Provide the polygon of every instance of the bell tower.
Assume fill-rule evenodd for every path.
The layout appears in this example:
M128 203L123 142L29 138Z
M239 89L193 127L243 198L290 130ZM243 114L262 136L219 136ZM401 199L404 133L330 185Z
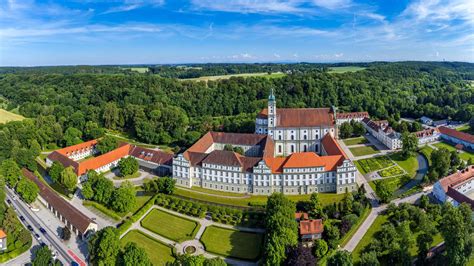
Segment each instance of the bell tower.
M268 98L268 127L271 128L275 127L277 126L276 113L276 101L273 88L272 87L270 94Z

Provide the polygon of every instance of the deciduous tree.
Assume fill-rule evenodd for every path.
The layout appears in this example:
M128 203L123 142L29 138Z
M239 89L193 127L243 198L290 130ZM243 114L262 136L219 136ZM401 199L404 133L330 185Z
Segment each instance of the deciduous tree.
M32 181L26 178L21 178L21 179L16 186L16 191L20 196L26 203L31 203L35 201L38 195L39 191L39 189L37 185Z

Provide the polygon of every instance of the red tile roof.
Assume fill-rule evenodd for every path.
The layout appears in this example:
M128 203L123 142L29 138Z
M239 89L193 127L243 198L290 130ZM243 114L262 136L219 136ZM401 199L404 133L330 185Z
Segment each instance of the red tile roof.
M323 138L321 141L322 145L323 145L324 149L328 155L340 155L344 157L344 159L348 159L347 155L345 153L339 144L336 139L334 139L328 132Z
M330 109L331 108L277 108L277 127L309 127L330 126L334 126L334 116ZM263 109L258 115L259 118L268 118L268 109Z
M429 128L431 129L427 129L415 132L414 133L417 138L428 137L426 136L431 136L437 132L439 131L437 129Z
M467 181L473 178L474 178L474 165L472 165L462 170L445 177L439 180L440 183L444 191L446 192L448 191L448 187L452 187L455 188Z
M159 164L171 165L172 161L173 155L160 151L143 148L126 143L121 143L118 148L104 154L79 162L73 160L67 157L72 155L71 153L78 151L82 152L86 149L91 149L97 144L97 140L92 140L86 142L57 150L48 155L48 159L52 161L58 161L66 167L72 166L74 168L76 175L80 176L86 173L90 170L94 170L120 159L128 155L147 161L153 162Z
M360 118L369 117L369 116L368 112L349 112L345 113L337 113L336 117L338 118L336 119L349 119Z
M474 135L473 135L455 130L447 127L442 126L437 129L439 130L441 134L444 134L457 139L465 141L469 143L474 144Z
M299 232L300 230L300 235L318 234L323 233L324 229L323 223L322 219L317 219L315 220L304 220L300 221Z
M302 212L296 212L295 215L295 219L301 220L300 219L308 220L309 216L308 217L308 213Z
M0 239L3 239L7 237L6 233L2 230L0 228Z
M39 188L39 193L42 198L47 202L68 221L82 234L86 233L90 225L96 223L91 219L85 215L68 202L61 197L54 191L50 187L45 184L36 176L31 172L23 167L22 172L24 176L34 182Z

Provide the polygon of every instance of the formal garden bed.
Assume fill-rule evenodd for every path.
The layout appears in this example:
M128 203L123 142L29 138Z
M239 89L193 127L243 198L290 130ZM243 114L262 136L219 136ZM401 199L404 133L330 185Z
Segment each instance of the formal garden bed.
M380 177L385 178L405 174L405 172L403 169L396 165L393 166L382 170L381 170L377 172L380 176Z
M367 145L367 146L356 147L348 148L355 157L369 155L380 153L380 152L375 146L371 145Z
M381 191L377 188L377 183L385 183L383 184L384 186L383 187L387 189L393 197L393 193L399 189L404 185L411 180L411 177L407 175L402 175L400 176L387 178L378 180L370 181L369 184L374 191L376 192L377 196L381 197L380 195Z
M374 157L372 158L359 160L355 161L355 163L358 169L362 174L366 174L375 171L389 167L395 165L393 164L395 163L385 156L377 156L379 157Z
M167 265L174 262L175 258L173 256L173 248L165 244L138 230L130 230L120 241L122 248L129 242L133 242L144 249L153 265Z
M173 240L177 242L182 242L186 240L193 239L200 228L200 224L198 222L171 214L158 209L154 209L149 212L145 218L141 221L141 225L145 228L166 238Z
M364 137L361 136L361 137L345 139L342 141L348 146L364 144L368 143L368 140Z
M241 231L213 226L208 226L205 230L201 238L201 241L205 247L206 251L227 257L231 257L239 259L256 261L262 254L263 234Z

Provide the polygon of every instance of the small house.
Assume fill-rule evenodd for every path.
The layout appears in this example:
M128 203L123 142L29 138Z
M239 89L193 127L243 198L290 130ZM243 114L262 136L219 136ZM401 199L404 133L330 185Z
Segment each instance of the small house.
M320 239L324 230L323 222L322 219L316 219L312 220L303 220L299 222L299 232L302 240L305 241L311 241L316 239Z

